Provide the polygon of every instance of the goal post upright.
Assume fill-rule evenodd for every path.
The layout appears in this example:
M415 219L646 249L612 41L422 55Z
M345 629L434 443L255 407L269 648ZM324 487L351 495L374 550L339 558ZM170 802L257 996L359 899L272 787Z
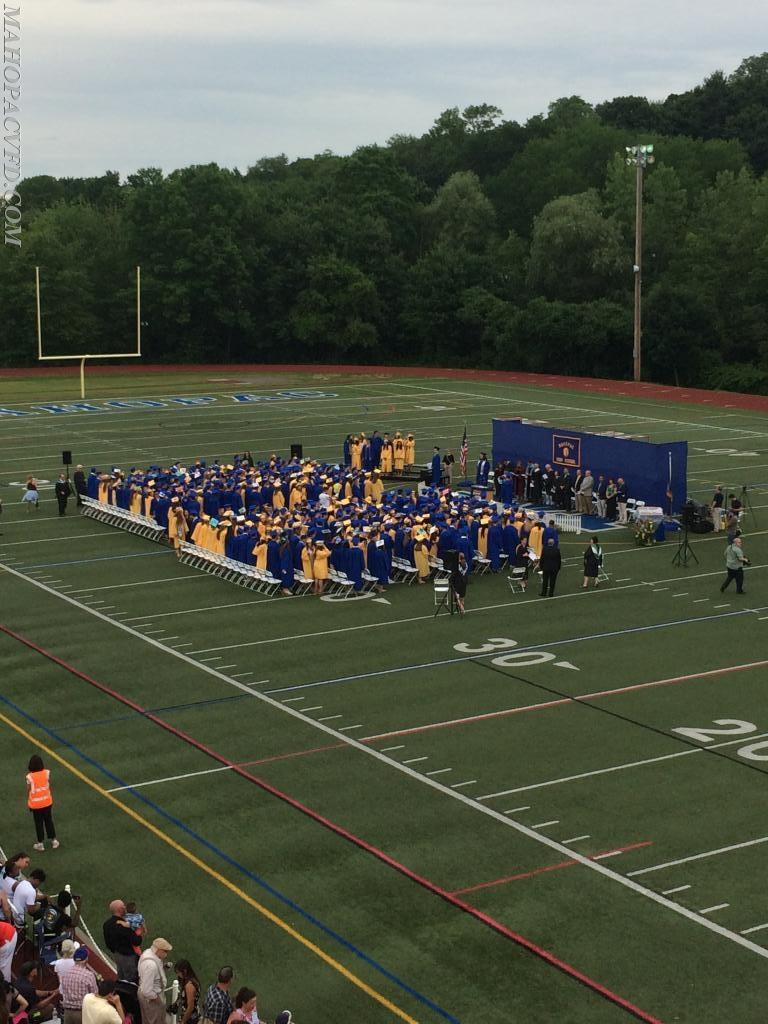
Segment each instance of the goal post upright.
M136 350L132 352L114 353L88 353L57 355L43 355L41 308L40 270L39 266L35 266L36 316L38 351L38 361L65 361L80 360L80 395L83 400L86 396L85 373L86 359L95 359L141 358L141 268L137 264L136 269Z

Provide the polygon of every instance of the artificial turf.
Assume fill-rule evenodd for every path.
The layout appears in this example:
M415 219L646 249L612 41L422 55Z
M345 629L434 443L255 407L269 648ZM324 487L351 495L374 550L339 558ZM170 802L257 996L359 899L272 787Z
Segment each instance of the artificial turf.
M768 423L760 413L473 380L324 375L260 376L192 373L93 377L89 401L102 411L42 412L41 404L77 400L70 379L22 378L0 383L0 406L38 414L0 417L0 494L4 499L0 623L115 692L107 694L8 635L0 633L3 848L32 845L23 796L24 766L34 746L10 727L13 722L105 790L135 785L112 796L169 837L174 847L59 763L52 763L61 849L38 857L56 885L69 881L84 894L84 917L98 925L112 897L136 898L154 934L165 934L207 980L222 962L234 962L239 982L256 987L264 1017L290 1005L299 1022L415 1020L605 1022L631 1019L631 1011L604 998L509 936L513 931L641 1009L651 1019L697 1023L761 1020L768 969L768 926L768 903L762 882L768 720L763 695L768 676L765 502L768 486ZM703 500L717 483L751 485L744 546L752 560L744 597L717 591L723 572L723 536L695 537L696 565L673 567L674 542L638 550L626 529L604 534L610 584L584 595L579 568L585 537L562 536L565 565L554 601L510 593L504 573L472 580L466 618L434 617L431 588L392 586L384 603L265 598L195 572L158 546L71 512L60 520L46 484L40 509L29 513L19 502L27 473L54 481L63 447L86 466L137 465L250 450L258 458L303 441L306 455L336 461L344 434L356 429L413 430L420 462L435 445L457 449L466 422L472 453L489 448L491 417L518 413L568 428L612 430L690 442L689 490ZM255 899L337 963L331 965L248 902ZM149 397L163 405L103 410L104 401ZM115 696L132 700L184 734L172 734ZM196 406L172 405L168 396L210 396L217 401ZM191 743L197 741L254 777L240 776ZM246 391L279 400L239 403L230 396ZM673 729L709 727L726 731L694 738ZM453 892L477 917L443 898ZM320 823L285 797L327 820Z

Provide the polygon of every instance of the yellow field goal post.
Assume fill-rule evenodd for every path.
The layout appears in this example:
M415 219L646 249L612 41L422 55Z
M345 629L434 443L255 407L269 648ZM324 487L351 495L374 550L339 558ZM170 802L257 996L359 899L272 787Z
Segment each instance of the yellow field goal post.
M53 355L44 355L42 339L40 274L40 269L37 265L35 269L36 291L36 311L38 354L38 361L79 360L80 364L80 390L82 399L86 398L85 381L85 364L87 359L141 358L141 267L136 265L136 350L132 352Z

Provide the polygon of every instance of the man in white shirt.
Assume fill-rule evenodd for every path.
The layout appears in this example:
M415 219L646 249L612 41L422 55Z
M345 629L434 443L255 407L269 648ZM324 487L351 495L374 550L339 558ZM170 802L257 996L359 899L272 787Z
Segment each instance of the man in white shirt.
M164 962L172 948L171 944L163 938L156 938L150 947L141 954L138 964L138 974L139 978L138 995L143 1024L165 1024L166 1008L165 994L166 976Z
M11 902L15 923L20 927L24 927L27 914L34 916L42 907L45 897L40 888L46 878L45 872L40 869L35 869L30 874L28 879L23 879L14 885Z
M115 991L115 981L100 981L98 985L98 994L89 993L84 996L82 1004L82 1024L124 1024L125 1014L119 996Z

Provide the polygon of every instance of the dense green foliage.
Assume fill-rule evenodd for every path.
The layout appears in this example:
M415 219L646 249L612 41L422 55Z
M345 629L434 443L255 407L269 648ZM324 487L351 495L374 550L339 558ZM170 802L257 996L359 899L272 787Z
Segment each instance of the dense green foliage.
M654 141L658 161L645 178L645 376L660 381L768 392L768 53L748 59L730 76L715 72L703 85L655 104L641 97L620 97L593 108L577 96L560 99L523 125L503 120L501 110L487 104L445 111L422 137L396 136L385 146L364 146L345 158L326 152L311 159L264 158L242 173L213 165L188 167L166 175L150 167L121 180L115 171L93 179L30 178L23 182L23 245L0 249L0 304L4 310L2 362L29 363L34 347L34 265L41 265L47 351L112 351L133 341L133 265L142 264L145 355L154 361L346 361L471 366L623 377L631 370L634 209L634 169L623 160L626 144Z

